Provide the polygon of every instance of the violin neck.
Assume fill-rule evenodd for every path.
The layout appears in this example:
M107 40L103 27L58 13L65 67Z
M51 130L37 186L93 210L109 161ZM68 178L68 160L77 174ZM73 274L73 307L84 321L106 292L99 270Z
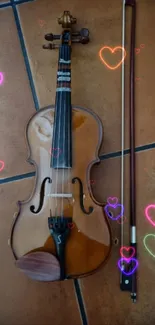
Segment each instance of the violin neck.
M59 55L57 77L57 83L55 105L55 111L54 126L52 148L52 153L56 148L60 153L59 158L52 154L51 161L51 168L72 168L72 117L71 94L71 47L67 44L62 44L59 49Z

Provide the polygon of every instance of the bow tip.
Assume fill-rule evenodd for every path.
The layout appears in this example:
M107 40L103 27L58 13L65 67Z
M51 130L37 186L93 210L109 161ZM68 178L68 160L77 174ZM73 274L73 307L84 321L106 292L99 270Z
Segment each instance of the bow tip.
M126 5L131 6L135 6L136 3L135 0L124 0L125 4Z

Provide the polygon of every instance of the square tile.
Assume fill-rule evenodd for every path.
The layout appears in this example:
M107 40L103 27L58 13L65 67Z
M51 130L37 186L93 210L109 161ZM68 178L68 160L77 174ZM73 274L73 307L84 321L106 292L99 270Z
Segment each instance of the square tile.
M120 239L120 225L115 221L109 219L112 231L113 245L111 255L105 266L98 272L90 277L80 280L89 322L90 325L95 324L123 324L128 325L132 323L136 325L144 324L148 325L153 324L155 320L154 311L154 291L152 290L154 283L154 259L147 251L143 243L144 237L148 234L155 234L154 227L150 224L145 216L145 208L151 204L155 204L155 199L154 195L155 189L155 159L154 161L155 150L139 152L136 156L136 208L138 257L139 265L137 273L138 292L137 303L133 304L130 298L130 292L121 292L119 285L119 274L117 264L119 257L120 242L118 246L114 244L115 237ZM118 198L118 202L120 202L120 158L115 158L103 162L102 167L96 169L94 173L96 184L96 190L94 187L94 194L97 200L101 202L106 201L109 196ZM129 206L129 156L125 157L125 200L124 204L126 220L124 223L124 245L129 246L129 217L130 213ZM149 237L147 244L155 255L153 238ZM155 214L150 210L152 220L155 220Z
M56 76L58 56L58 51L43 50L41 45L47 43L44 39L45 33L52 33L57 34L61 33L61 27L57 22L57 17L61 16L65 8L71 11L72 15L77 17L77 25L74 29L78 30L84 27L88 28L90 32L90 43L86 45L77 44L73 44L72 59L72 103L75 105L84 106L93 109L100 117L103 123L104 129L104 139L101 153L105 153L120 150L121 146L121 66L116 70L110 70L103 64L99 58L99 50L104 46L116 47L121 44L122 12L122 3L117 0L112 5L107 1L102 2L98 0L96 8L93 1L89 1L89 8L86 1L82 6L83 10L81 12L81 3L77 0L73 2L62 1L55 5L48 0L42 1L38 0L37 2L23 4L18 8L26 44L31 62L31 66L41 107L51 104L55 102ZM154 111L154 107L153 103L155 99L153 88L154 83L153 65L153 50L154 42L150 48L148 38L154 40L153 28L150 31L149 24L153 27L155 4L153 1L149 6L145 0L141 3L137 3L137 8L142 18L145 12L145 20L150 22L145 25L145 29L142 37L141 28L141 24L137 23L136 30L136 47L140 47L141 42L145 44L145 49L141 49L140 54L135 56L136 71L135 76L141 79L135 83L135 92L136 138L136 146L148 143L154 141L154 125L153 121ZM128 134L129 124L128 99L129 101L128 87L129 81L128 79L129 75L128 71L130 43L130 28L131 12L127 9L127 31L126 86L125 127L125 147L129 148L129 138Z
M0 155L0 159L5 164L4 168L0 173L0 177L4 178L28 172L32 171L35 169L27 163L26 160L28 156L28 151L24 132L29 119L35 112L35 110L31 90L21 49L12 8L5 9L0 9L1 19L0 18L1 41L3 45L1 49L0 57L1 65L0 70L3 74L4 80L0 87L1 102L0 109L0 146L1 150Z
M1 300L0 309L0 324L7 325L40 325L61 324L65 323L71 325L71 324L80 325L80 317L74 291L73 281L55 282L42 283L30 280L15 267L14 261L10 247L8 245L8 240L12 223L13 214L17 211L16 202L19 200L25 200L31 193L34 183L34 178L30 179L26 179L18 182L14 182L9 184L1 185L0 190L0 225L1 223L0 232L0 254L1 258L0 279L0 302Z
M6 3L10 3L10 1L8 0L0 0L0 4Z

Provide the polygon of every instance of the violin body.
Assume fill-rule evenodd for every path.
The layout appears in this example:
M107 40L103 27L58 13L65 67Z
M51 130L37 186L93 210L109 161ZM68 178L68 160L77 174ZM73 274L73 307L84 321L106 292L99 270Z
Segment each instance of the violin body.
M74 33L71 29L71 25L75 23L76 19L72 17L68 11L64 11L63 15L58 21L64 29L61 35L45 34L45 40L60 39L57 79L55 106L42 109L31 118L27 126L26 135L29 148L29 162L36 167L36 182L32 195L28 201L18 202L19 210L17 217L14 221L11 233L11 246L16 262L16 266L32 279L43 281L52 281L76 278L90 274L97 270L106 260L109 254L111 246L111 236L109 226L103 211L103 205L96 201L92 193L90 183L90 171L93 165L99 162L98 152L101 145L103 135L101 122L97 115L90 110L78 107L72 107L71 102L71 43L78 42L85 44L89 41L89 33L87 29L83 29L79 32ZM54 49L57 45L51 44L42 48Z
M104 215L103 208L95 199L92 194L90 183L90 171L93 164L99 162L98 153L102 140L102 125L100 119L91 110L80 108L73 108L72 118L73 120L73 160L74 164L70 174L66 169L64 177L64 185L70 183L71 187L72 198L63 198L64 204L63 215L72 217L72 221L70 235L66 244L65 257L66 271L66 275L72 278L92 273L103 264L109 255L111 242L108 223ZM30 152L29 162L34 164L36 168L36 183L32 195L28 201L18 202L19 206L19 212L13 224L11 240L14 256L18 259L27 254L38 251L51 253L56 257L56 251L54 241L50 235L47 220L50 214L49 205L54 212L55 205L55 198L48 197L49 189L54 191L55 187L54 182L45 184L45 188L43 205L41 211L34 215L30 210L31 206L39 207L40 198L40 191L43 180L51 174L50 165L51 154L50 149L51 144L54 118L54 107L42 109L31 118L27 127L26 134ZM88 215L83 212L80 205L80 191L78 183L72 184L72 179L77 177L82 181L84 194L83 201L85 210L88 211L90 206L95 210ZM52 177L56 181L56 173L60 171L53 170ZM58 209L61 209L61 203L62 197L58 201ZM53 154L57 155L60 153L56 152Z

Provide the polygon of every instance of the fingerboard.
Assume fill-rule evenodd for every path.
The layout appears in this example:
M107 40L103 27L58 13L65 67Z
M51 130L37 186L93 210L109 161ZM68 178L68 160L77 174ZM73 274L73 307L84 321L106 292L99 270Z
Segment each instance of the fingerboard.
M55 110L54 125L52 146L51 153L51 167L59 169L66 168L72 168L72 118L71 95L71 47L66 44L62 44L59 50L59 55L57 77L56 99L55 102Z

